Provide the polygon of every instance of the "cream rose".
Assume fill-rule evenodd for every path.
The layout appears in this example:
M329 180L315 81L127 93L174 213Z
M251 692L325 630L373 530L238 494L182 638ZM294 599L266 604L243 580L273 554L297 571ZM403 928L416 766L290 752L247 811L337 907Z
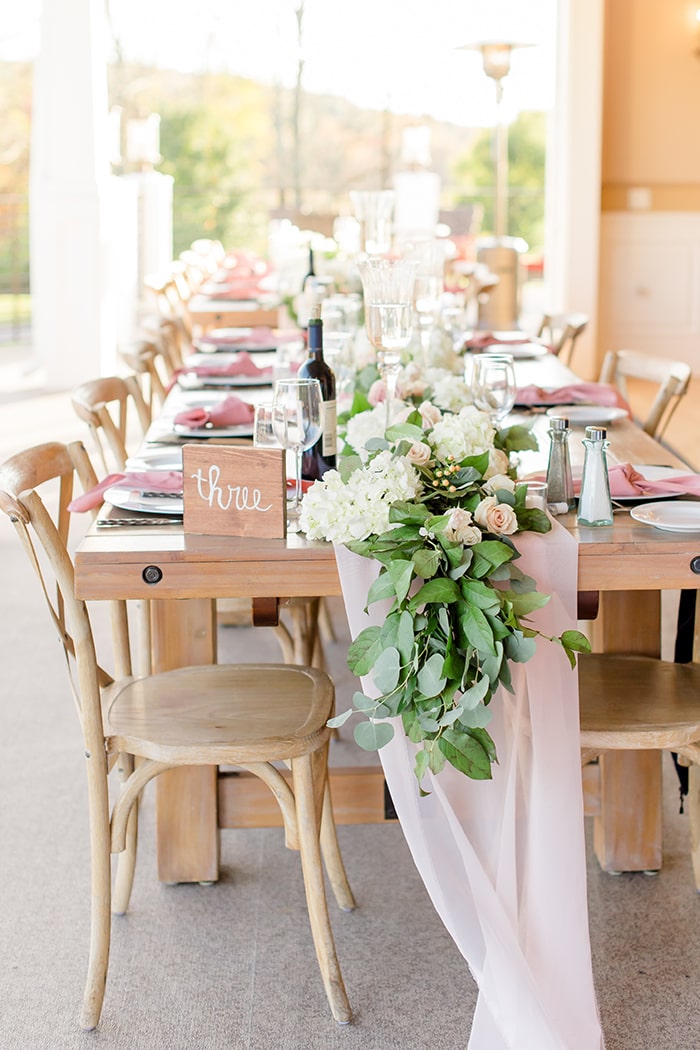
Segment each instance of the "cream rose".
M422 418L423 426L432 427L442 418L442 413L438 407L429 401L424 401L418 406L418 410Z
M432 454L432 450L426 443L419 441L414 441L406 453L406 457L410 463L419 466L425 465L430 461Z
M458 507L451 510L445 532L447 538L470 546L480 542L482 537L481 530L474 524L471 512Z
M488 479L496 475L504 475L507 473L510 463L508 454L499 449L491 448L489 451L489 465L483 478Z
M496 474L489 477L484 487L489 493L495 493L499 490L505 490L513 493L515 487L515 483L509 476L502 474Z
M490 532L500 535L513 535L517 530L517 520L514 510L507 504L498 503L496 496L488 496L481 501L474 512L474 518L481 527Z

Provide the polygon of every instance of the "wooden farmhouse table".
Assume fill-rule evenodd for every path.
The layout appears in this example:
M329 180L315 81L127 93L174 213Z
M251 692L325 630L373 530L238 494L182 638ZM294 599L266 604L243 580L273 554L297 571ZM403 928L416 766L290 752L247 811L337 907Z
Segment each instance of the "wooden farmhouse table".
M253 598L254 619L269 624L280 602L293 597L338 596L341 591L332 545L293 534L282 540L185 535L180 524L101 530L92 524L76 553L76 594L86 600L147 599L151 610L154 672L188 664L212 662L217 658L214 598ZM559 519L578 541L578 588L599 612L586 626L596 650L660 655L662 590L697 589L700 579L700 534L667 533L634 521L627 511L620 511L609 528L578 528L574 512ZM167 882L210 881L217 879L219 827L266 825L277 823L274 802L261 795L257 780L244 775L202 767L170 770L157 779L156 798L159 879ZM595 817L594 843L600 866L609 871L658 870L661 866L661 758L659 752L614 752L584 771L586 810ZM331 770L331 789L338 823L361 823L385 820L384 784L380 766ZM609 463L666 464L683 469L685 464L626 418L610 427ZM544 451L548 446L546 416L537 415L533 426ZM543 466L543 453L523 455L523 472ZM581 460L583 430L572 431L572 461Z

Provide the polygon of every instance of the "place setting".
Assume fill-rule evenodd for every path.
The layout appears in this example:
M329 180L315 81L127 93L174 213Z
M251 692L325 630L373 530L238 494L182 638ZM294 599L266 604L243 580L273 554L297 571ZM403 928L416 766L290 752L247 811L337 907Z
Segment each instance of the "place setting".
M268 387L272 385L274 364L257 363L246 349L233 354L223 353L213 362L202 355L194 354L176 375L176 383L185 390L194 390L218 387Z
M228 350L244 351L248 353L257 353L274 352L281 346L304 344L298 332L281 332L266 326L258 326L248 328L226 327L215 328L197 338L194 345L202 353L212 354Z

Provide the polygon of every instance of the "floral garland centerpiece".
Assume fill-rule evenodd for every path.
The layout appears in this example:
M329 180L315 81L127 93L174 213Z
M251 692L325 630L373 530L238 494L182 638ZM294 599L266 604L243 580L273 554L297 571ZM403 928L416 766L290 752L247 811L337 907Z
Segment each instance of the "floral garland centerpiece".
M407 404L387 431L346 449L338 468L310 487L302 502L301 527L309 538L330 540L380 564L379 572L367 595L367 606L386 599L390 606L382 625L365 627L349 647L348 666L357 677L371 676L379 696L354 693L353 706L328 723L339 727L355 712L362 717L353 729L356 742L368 751L382 748L395 735L391 719L401 716L404 731L417 746L415 771L419 784L427 770L438 774L446 761L473 779L489 779L498 754L487 729L491 716L490 702L499 685L512 691L510 664L527 661L534 653L538 631L527 623L529 615L550 600L518 566L519 551L513 538L519 531L548 532L552 525L546 513L526 505L527 486L516 482L509 453L536 446L528 428L517 426L496 432L487 416L469 404L456 413L444 413L428 400L416 407ZM589 643L579 631L570 630L548 640L562 645L573 668L577 652L589 650ZM353 416L346 440L371 433L379 417L375 410L372 421Z

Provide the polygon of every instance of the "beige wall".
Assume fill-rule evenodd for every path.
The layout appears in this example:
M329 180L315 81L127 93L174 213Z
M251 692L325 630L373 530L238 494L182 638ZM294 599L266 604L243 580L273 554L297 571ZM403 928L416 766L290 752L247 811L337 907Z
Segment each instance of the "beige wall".
M700 44L700 28L694 16L699 3L688 0L606 0L602 165L602 207L604 211L641 207L653 210L700 210L700 57L694 53ZM629 197L630 188L649 191L640 195Z

